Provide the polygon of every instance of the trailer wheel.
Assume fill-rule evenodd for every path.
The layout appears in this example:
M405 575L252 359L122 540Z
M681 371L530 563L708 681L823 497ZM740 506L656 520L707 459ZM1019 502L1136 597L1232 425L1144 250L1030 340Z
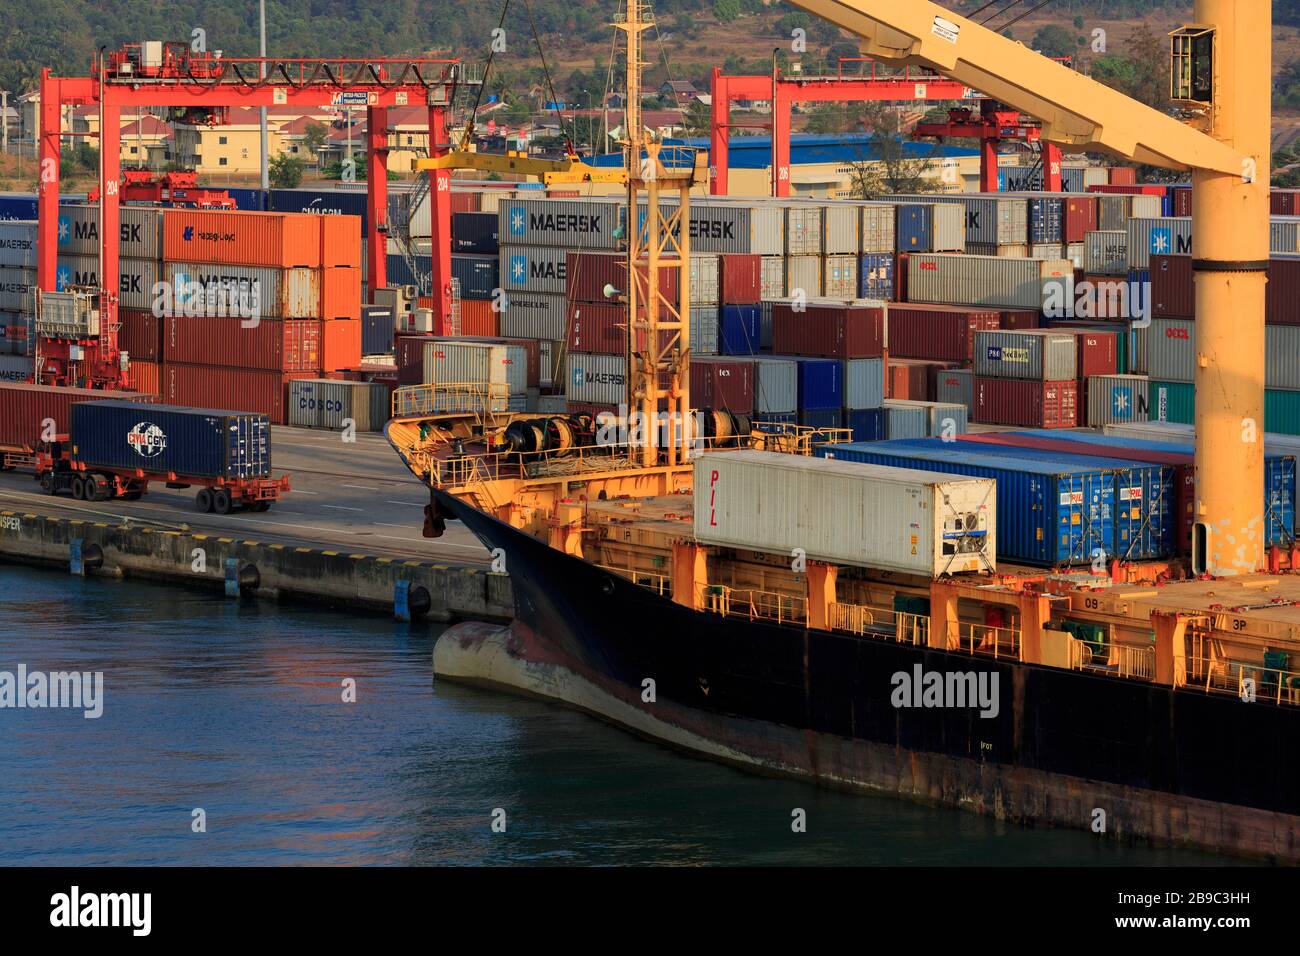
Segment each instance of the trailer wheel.
M229 514L232 509L232 499L229 491L223 488L219 488L212 491L212 509L216 514L223 515Z
M75 500L85 500L85 483L82 476L78 475L73 477L71 484L72 495Z
M53 495L57 494L57 488L53 472L46 472L39 476L40 485L42 489L46 494Z
M269 511L272 505L272 501L259 501L255 506L255 510L258 512L265 512Z
M97 502L107 501L112 496L112 492L108 480L102 475L96 474L87 478L86 493L88 499Z
M212 493L208 488L203 488L197 493L195 501L196 510L200 512L207 513L212 511L213 503L213 498Z

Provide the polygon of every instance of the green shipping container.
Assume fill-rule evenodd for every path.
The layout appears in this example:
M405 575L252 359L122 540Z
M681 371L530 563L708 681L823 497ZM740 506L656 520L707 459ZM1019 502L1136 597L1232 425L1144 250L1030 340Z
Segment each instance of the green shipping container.
M1160 382L1152 381L1149 388L1151 420L1194 425L1194 390L1192 384ZM1300 435L1300 391L1269 389L1265 393L1265 431L1283 434Z
M1300 391L1270 389L1265 392L1265 431L1270 432L1295 435L1300 435Z

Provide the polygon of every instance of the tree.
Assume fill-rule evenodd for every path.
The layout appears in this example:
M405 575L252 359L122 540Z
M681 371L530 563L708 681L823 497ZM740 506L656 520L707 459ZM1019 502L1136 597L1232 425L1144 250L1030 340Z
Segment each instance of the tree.
M303 160L282 153L270 158L268 174L270 184L275 188L286 189L296 188L302 182L304 167Z
M869 199L889 193L927 193L940 191L942 185L936 176L938 145L933 146L926 156L909 156L905 143L899 135L899 124L893 114L885 113L882 117L861 158L850 162L850 183L854 198Z
M318 156L319 152L327 137L328 131L324 124L314 121L309 121L306 125L304 133L304 143L309 155L314 159Z
M705 137L711 134L711 109L697 99L692 101L683 112L682 121L687 137Z
M1092 78L1162 112L1168 109L1168 52L1166 44L1144 23L1134 33L1124 54L1109 54L1093 61L1091 67Z
M1044 55L1051 57L1063 57L1072 55L1076 45L1074 36L1064 28L1055 24L1051 24L1040 29L1034 36L1032 42L1033 47Z
M741 14L741 6L739 0L715 0L713 7L713 11L714 15L719 22L728 22L733 21L739 18Z

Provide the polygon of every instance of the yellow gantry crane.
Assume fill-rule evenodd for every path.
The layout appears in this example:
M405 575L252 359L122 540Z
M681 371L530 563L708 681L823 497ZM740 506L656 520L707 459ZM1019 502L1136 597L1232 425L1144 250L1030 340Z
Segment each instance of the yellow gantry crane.
M1171 98L1185 113L1182 121L1139 103L1028 48L926 0L790 0L794 4L860 36L862 53L879 60L931 67L1041 121L1043 139L1078 150L1089 150L1192 174L1193 189L1196 356L1195 385L1196 483L1193 570L1223 576L1254 572L1263 566L1264 305L1269 246L1272 12L1269 0L1194 0L1194 23L1171 34Z

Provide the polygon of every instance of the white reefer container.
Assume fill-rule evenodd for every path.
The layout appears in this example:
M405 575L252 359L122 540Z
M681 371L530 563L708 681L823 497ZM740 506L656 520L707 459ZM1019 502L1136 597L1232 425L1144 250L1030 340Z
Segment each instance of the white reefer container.
M709 453L696 459L694 467L694 534L701 543L788 555L801 548L808 559L908 573L932 578L947 574L994 571L996 559L996 481L984 479L767 452L741 451Z

